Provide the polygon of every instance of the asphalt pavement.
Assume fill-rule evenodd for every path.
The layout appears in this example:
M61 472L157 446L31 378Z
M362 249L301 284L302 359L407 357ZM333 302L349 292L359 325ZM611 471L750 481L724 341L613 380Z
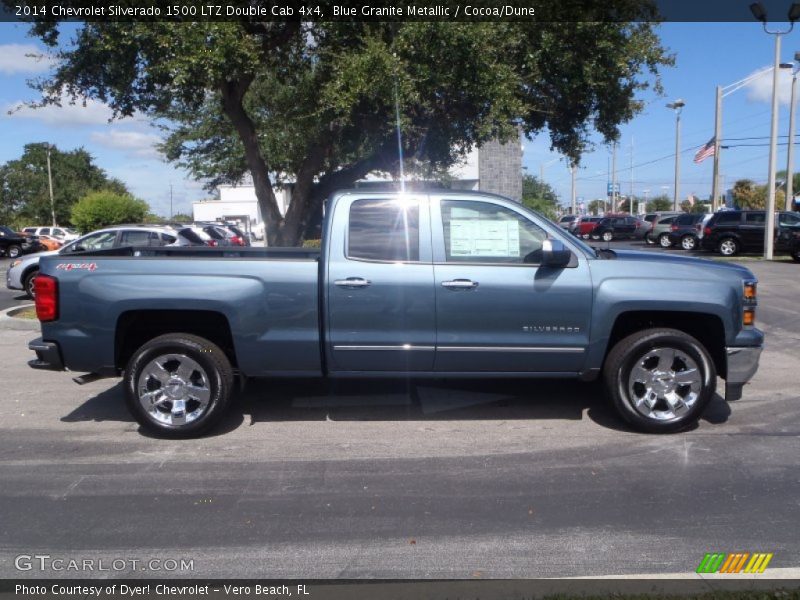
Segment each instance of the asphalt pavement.
M202 440L168 441L146 437L127 413L117 379L76 386L67 373L33 372L26 364L32 331L0 331L0 577L97 577L97 572L16 570L15 557L38 553L61 559L192 560L192 569L174 572L141 570L142 562L101 576L276 577L315 578L521 578L694 572L706 552L774 552L770 568L800 568L800 387L797 383L800 318L795 307L800 296L800 264L744 262L760 278L759 324L769 336L759 371L739 402L727 403L717 395L696 429L675 435L647 435L630 432L607 405L599 385L565 381L359 381L332 383L305 380L251 382L221 427Z

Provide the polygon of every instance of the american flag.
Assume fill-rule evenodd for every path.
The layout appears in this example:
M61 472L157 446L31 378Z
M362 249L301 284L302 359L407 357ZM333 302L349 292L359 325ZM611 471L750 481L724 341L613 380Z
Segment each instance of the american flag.
M707 158L715 154L715 139L713 136L704 146L699 149L694 158L694 163L698 164Z

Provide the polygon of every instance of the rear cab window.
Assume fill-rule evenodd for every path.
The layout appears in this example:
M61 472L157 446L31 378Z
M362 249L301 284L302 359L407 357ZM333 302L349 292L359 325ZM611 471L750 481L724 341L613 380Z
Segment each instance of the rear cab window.
M359 199L352 202L349 213L346 255L348 259L394 262L418 262L420 258L420 206L418 200L401 198L388 198L384 199Z

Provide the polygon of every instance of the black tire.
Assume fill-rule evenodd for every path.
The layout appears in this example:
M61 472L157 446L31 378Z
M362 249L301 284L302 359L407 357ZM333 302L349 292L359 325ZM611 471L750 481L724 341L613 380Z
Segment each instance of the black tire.
M738 241L734 238L730 237L725 237L720 240L717 246L717 250L720 255L727 256L734 256L739 253L740 249L740 245Z
M697 245L697 239L694 235L688 234L682 237L680 242L681 248L687 251L692 251L696 249Z
M647 245L653 245L656 243L655 242L652 238L649 232L648 233L647 232L643 238Z
M660 247L664 248L668 248L672 247L672 243L670 240L668 233L663 233L659 235L658 240Z
M128 409L142 427L159 437L168 438L180 438L195 437L203 433L218 423L227 411L234 391L234 376L230 361L219 347L202 337L183 333L171 333L154 338L136 350L128 363L123 376ZM183 414L186 421L193 415L191 422L175 423L160 420L145 409L140 398L140 389L148 390L151 382L155 383L155 393L163 389L160 402L153 402L151 411L171 420L174 414L161 408L173 409L174 403L168 399L167 386L148 378L145 388L140 388L140 378L145 368L158 359L164 359L169 355L178 356L189 359L201 368L192 372L193 382L200 384L190 389L208 389L208 400L204 408L198 400L188 399ZM171 360L166 360L162 368L171 377L178 377L177 373L169 370ZM197 406L190 413L194 402Z
M23 288L25 291L27 296L32 299L35 299L34 280L38 273L38 269L34 269L26 275L23 280Z
M23 251L19 245L12 245L7 248L6 254L8 257L13 259L19 257Z
M800 244L797 244L791 249L790 254L792 259L796 262L800 262Z
M717 375L713 361L702 344L693 337L681 331L668 328L653 328L637 332L618 342L607 356L603 371L607 392L618 414L637 430L652 433L669 433L682 430L695 424L714 395ZM638 384L632 384L634 366L642 370L649 360L658 360L657 353L670 349L675 351L671 369L673 377L676 373L690 373L689 363L693 361L697 369L697 392L683 389L681 399L683 414L672 414L670 402L660 396L655 400L650 416L643 414L649 407L636 408L635 396ZM653 370L652 373L669 373L664 371ZM676 392L681 389L687 386L677 385ZM673 370L677 364L679 370ZM692 400L692 393L696 394Z

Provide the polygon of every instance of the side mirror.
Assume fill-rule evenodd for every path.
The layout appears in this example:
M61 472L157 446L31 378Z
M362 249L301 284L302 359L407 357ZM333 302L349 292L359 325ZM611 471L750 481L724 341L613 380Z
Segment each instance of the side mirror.
M567 267L572 257L572 253L560 240L554 239L547 239L543 241L542 252L542 266L557 268Z

